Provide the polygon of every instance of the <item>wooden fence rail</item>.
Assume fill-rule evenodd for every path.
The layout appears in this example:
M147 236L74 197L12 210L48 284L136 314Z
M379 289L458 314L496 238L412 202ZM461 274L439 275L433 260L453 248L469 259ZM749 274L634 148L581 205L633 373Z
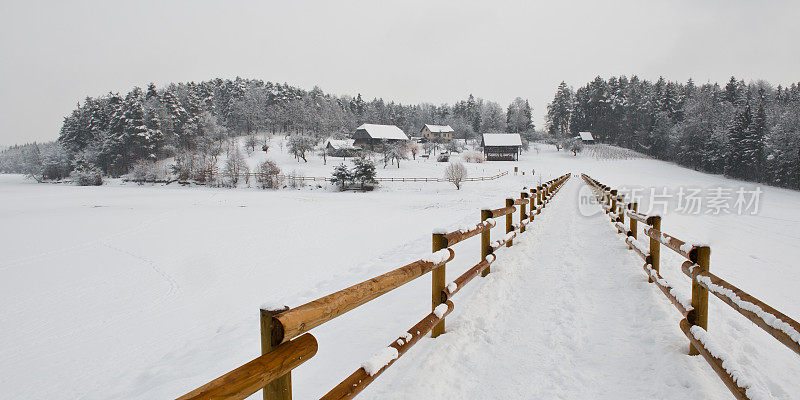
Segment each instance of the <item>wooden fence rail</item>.
M315 182L330 182L332 177L316 176L300 176L289 174L265 174L258 172L250 172L248 173L240 173L239 177L243 179L250 178L256 179L260 177L268 179L274 177L278 180L286 180L300 182L310 181ZM432 177L376 177L375 180L379 182L449 182L446 178ZM464 178L462 182L490 181L498 179L509 174L507 170L491 176L468 177ZM206 172L199 174L203 176L205 181L209 181L214 177L223 176L218 172L212 173Z
M625 242L645 261L644 268L649 280L659 288L685 318L679 324L689 340L690 355L701 355L710 365L737 399L747 399L747 387L740 386L730 371L726 369L720 354L712 354L705 343L708 333L708 296L710 292L800 356L800 324L767 304L709 272L710 256L710 246L693 245L661 231L662 218L656 215L648 216L638 212L638 203L626 203L617 191L582 173L583 180L589 185L601 207L610 217L617 231L625 235ZM662 245L687 259L681 266L682 272L692 279L691 298L684 296L667 282L659 273L660 249ZM638 223L644 224L642 230L649 239L649 250L637 240ZM624 226L624 216L629 216L630 228Z
M315 355L318 343L308 331L430 272L432 277L432 312L349 376L325 395L322 399L350 399L359 393L429 331L433 338L444 333L445 317L455 308L451 298L478 275L485 276L490 273L490 267L497 257L497 251L506 246L511 247L514 239L545 207L572 174L566 174L531 189L526 188L517 198L506 199L504 208L482 209L480 223L450 232L435 232L432 237L433 251L430 255L396 269L294 308L284 307L277 310L260 309L262 336L262 356L183 396L179 399L242 399L263 388L264 400L288 400L292 399L291 370ZM454 259L455 251L450 247L477 235L481 236L481 259L452 282L445 282L445 265ZM496 218L506 216L505 232L501 239L491 242L491 229L497 226ZM512 216L517 210L520 205L519 224L514 224ZM521 209L530 203L530 212L524 214ZM508 174L505 172L491 179Z

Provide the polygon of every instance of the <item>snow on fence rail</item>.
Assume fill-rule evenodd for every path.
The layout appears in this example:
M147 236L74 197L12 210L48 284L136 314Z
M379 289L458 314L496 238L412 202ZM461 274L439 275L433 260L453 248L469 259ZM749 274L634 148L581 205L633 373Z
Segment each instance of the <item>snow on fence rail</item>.
M479 274L485 276L489 274L491 265L497 258L497 250L504 246L510 247L517 234L525 232L525 225L533 222L535 215L539 214L572 174L566 174L520 193L518 198L506 198L505 207L481 210L481 222L450 232L435 232L432 236L433 253L409 264L294 308L283 306L263 306L260 310L262 355L251 362L237 368L179 398L183 400L243 399L263 388L265 400L288 400L292 398L291 370L313 357L317 350L317 340L308 331L430 272L432 277L432 289L431 296L432 312L374 356L324 396L325 400L353 398L430 331L433 338L444 333L445 318L454 308L452 297ZM451 246L477 235L481 235L481 260L452 282L446 283L445 265L456 256ZM497 224L495 218L506 217L506 232L499 241L491 242L491 231ZM519 224L512 222L519 205Z
M767 304L709 272L710 256L710 247L688 243L660 231L661 217L656 215L650 216L639 213L637 203L625 203L623 196L618 196L617 191L582 173L583 180L590 186L601 206L610 217L618 232L626 235L625 241L645 262L644 269L650 281L656 285L685 317L679 325L690 342L690 355L702 355L737 399L749 399L750 387L740 375L740 371L732 369L719 349L709 347L707 330L708 312L708 293L712 293L726 304L757 325L791 350L800 355L800 324ZM681 266L682 272L692 279L691 298L684 296L659 275L660 248L661 244L687 259ZM637 223L644 223L643 231L649 239L649 251L637 239ZM629 217L630 229L625 229L625 215Z

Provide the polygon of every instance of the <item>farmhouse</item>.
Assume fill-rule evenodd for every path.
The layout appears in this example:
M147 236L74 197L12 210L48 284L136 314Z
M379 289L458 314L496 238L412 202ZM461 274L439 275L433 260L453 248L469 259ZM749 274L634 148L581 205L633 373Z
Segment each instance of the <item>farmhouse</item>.
M390 143L403 142L407 142L409 139L403 131L396 126L391 125L367 124L363 124L357 128L352 137L354 140L354 145L363 148L368 147L373 148L380 145L385 141Z
M579 132L579 135L582 142L588 144L594 144L595 142L594 138L591 132L585 131L583 132Z
M483 148L484 156L487 161L501 161L506 160L510 161L517 160L522 147L522 142L519 134L483 134L481 144Z
M448 125L439 125L425 124L421 130L422 137L423 137L429 140L438 139L448 140L452 140L454 133L454 129Z
M352 139L337 140L333 139L329 139L326 145L326 149L327 153L333 156L338 157L351 157L356 155L361 149L360 147L354 145L354 140Z

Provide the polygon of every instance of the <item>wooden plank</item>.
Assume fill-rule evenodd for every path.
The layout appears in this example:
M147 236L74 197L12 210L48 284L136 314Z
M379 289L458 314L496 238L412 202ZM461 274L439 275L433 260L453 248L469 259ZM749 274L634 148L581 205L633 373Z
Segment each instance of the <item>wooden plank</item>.
M698 250L694 245L690 251L684 251L681 247L685 245L685 242L672 236L662 232L655 226L645 226L643 230L647 236L659 242L687 259L696 261L696 254L692 254ZM657 219L650 217L648 218L651 222L658 221L660 222L660 217ZM694 255L695 259L691 259Z
M650 264L650 256L641 249L634 240L632 236L628 236L625 240L629 247L634 250L636 254L640 256L645 263Z
M479 234L486 230L493 228L497 223L492 220L487 220L481 222L476 225L476 227L468 231L464 231L460 230L450 232L445 234L447 241L448 247L453 246L453 245Z
M746 394L746 388L740 387L723 367L723 361L711 354L707 348L691 332L691 325L686 318L680 321L680 327L695 348L699 349L699 353L704 358L714 371L720 378L736 399L743 400L749 400Z
M454 309L454 304L450 301L446 301L447 309L439 316L435 312L428 315L410 329L408 330L406 335L400 337L388 345L397 351L397 357L389 361L382 367L375 371L371 375L362 367L357 370L319 399L322 400L337 400L352 399L370 384L383 372L389 367L432 329L440 320L444 318Z
M643 268L650 279L662 292L679 311L684 317L689 317L692 310L691 308L687 309L672 293L672 287L668 285L658 273L648 266L648 263L644 263Z
M439 265L451 261L454 257L453 249L447 249L451 255L446 260L437 264L428 261L418 260L407 265L326 296L281 313L274 317L280 325L276 332L277 343L283 343L299 335L399 287L429 272Z
M758 326L800 356L800 342L794 340L788 332L800 332L800 323L794 320L755 297L722 279L710 272L705 272L698 268L690 261L685 261L681 269L685 274L704 287L725 303ZM753 306L760 308L764 312L770 315L771 323L759 316ZM709 280L703 279L696 279L696 277L705 277ZM743 300L751 305L741 304ZM775 325L779 325L782 329L776 328Z
M305 334L287 343L282 344L269 353L261 356L176 399L179 400L236 400L245 399L264 387L273 380L285 375L295 368L314 356L317 352L318 346L316 339L310 334Z
M508 206L506 207L490 210L489 210L491 214L491 218L495 218L507 215L512 213L516 211L516 207L512 206Z
M459 291L475 277L480 274L496 260L496 255L490 253L486 258L469 269L453 281L454 285L446 285L441 294L441 302L445 302L448 300L452 299L453 295Z

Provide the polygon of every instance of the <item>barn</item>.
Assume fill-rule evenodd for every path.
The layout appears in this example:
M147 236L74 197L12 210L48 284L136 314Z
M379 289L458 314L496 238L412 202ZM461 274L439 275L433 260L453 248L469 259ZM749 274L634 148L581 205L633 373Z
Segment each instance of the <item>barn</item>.
M579 132L579 136L582 142L586 144L594 144L595 140L591 132L585 131L581 132Z
M352 136L354 140L354 145L363 148L368 147L372 149L380 145L385 141L389 143L407 142L409 139L403 131L396 126L392 125L366 124L366 123L358 127Z
M354 145L354 140L352 139L337 140L333 139L328 139L326 146L326 152L332 156L341 157L351 157L357 155L361 149L357 146Z
M452 140L454 136L454 129L448 125L439 125L425 124L421 130L421 136L429 140L437 139L444 140Z
M492 134L483 134L481 144L486 161L513 161L518 160L522 145L521 135L515 133L503 134L494 133Z

